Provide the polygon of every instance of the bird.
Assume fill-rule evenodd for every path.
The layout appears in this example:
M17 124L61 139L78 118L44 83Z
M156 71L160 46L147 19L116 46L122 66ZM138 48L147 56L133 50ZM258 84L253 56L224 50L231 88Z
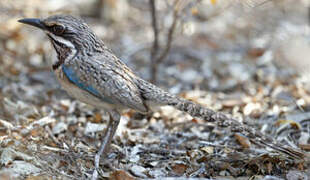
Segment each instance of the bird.
M51 16L44 19L34 18L26 18L18 20L21 23L27 24L43 30L46 34L57 54L57 61L52 65L52 69L64 90L71 96L85 103L106 111L109 115L108 125L103 136L100 147L95 156L94 163L95 169L92 175L92 179L97 179L100 159L107 155L111 142L116 131L121 118L121 114L128 109L132 109L142 113L148 113L161 106L168 105L187 113L194 117L198 117L209 122L214 122L221 127L228 127L234 132L241 132L251 138L257 139L262 145L267 142L271 142L269 146L285 153L291 153L286 149L273 143L272 138L267 137L254 129L241 123L234 119L227 116L223 113L214 111L201 105L186 99L179 97L168 92L139 77L112 52L99 37L98 38L85 21L80 18L69 15L64 15L60 14Z

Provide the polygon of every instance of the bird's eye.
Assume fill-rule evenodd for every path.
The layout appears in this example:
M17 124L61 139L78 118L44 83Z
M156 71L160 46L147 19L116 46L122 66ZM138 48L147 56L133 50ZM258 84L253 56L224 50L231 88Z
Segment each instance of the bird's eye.
M52 28L53 33L57 35L61 35L64 31L65 30L64 26L60 25L54 25Z

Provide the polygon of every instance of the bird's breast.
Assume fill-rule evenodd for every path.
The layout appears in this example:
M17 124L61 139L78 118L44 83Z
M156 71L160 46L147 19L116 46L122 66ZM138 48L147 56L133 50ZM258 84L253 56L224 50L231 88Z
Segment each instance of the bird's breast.
M71 83L67 77L65 75L62 70L62 68L59 68L55 70L54 71L56 75L56 76L62 87L70 96L75 98L87 104L89 104L93 106L98 108L102 108L108 110L118 108L115 104L112 104L96 97L91 94L88 92Z

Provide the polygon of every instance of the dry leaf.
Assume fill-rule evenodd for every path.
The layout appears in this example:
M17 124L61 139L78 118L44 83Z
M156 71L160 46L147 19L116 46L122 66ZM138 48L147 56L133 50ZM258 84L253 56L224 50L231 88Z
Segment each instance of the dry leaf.
M210 146L205 146L207 147L202 147L201 150L209 154L213 154L214 152L214 147Z
M92 122L95 123L100 123L102 119L102 117L100 113L96 113L93 117Z
M174 164L172 167L172 169L174 172L175 173L178 175L183 175L187 169L189 167L185 164L177 163L179 164Z
M135 178L125 171L123 170L117 170L113 172L110 174L109 180L134 180Z
M274 124L277 126L279 126L285 124L289 124L294 128L299 130L300 128L301 130L301 125L299 123L292 120L281 119L279 120Z
M310 144L299 144L299 146L302 150L309 151L310 151Z
M236 132L235 137L240 145L244 148L250 148L251 144L249 140L249 139L242 135L238 133L237 134Z

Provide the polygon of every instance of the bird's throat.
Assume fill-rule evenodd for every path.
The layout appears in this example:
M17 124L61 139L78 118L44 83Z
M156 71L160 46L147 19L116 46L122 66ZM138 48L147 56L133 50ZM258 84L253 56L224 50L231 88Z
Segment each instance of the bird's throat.
M48 34L48 36L57 54L57 62L55 62L52 66L53 70L55 70L59 68L66 60L70 59L74 56L75 52L74 53L75 49L71 42L68 41L61 38L54 38L56 37Z
M52 66L53 70L55 70L59 68L72 53L71 49L67 47L63 46L64 47L59 47L56 45L55 44L57 43L52 42L53 45L56 51L57 55L57 60L58 58L57 62L55 62Z

